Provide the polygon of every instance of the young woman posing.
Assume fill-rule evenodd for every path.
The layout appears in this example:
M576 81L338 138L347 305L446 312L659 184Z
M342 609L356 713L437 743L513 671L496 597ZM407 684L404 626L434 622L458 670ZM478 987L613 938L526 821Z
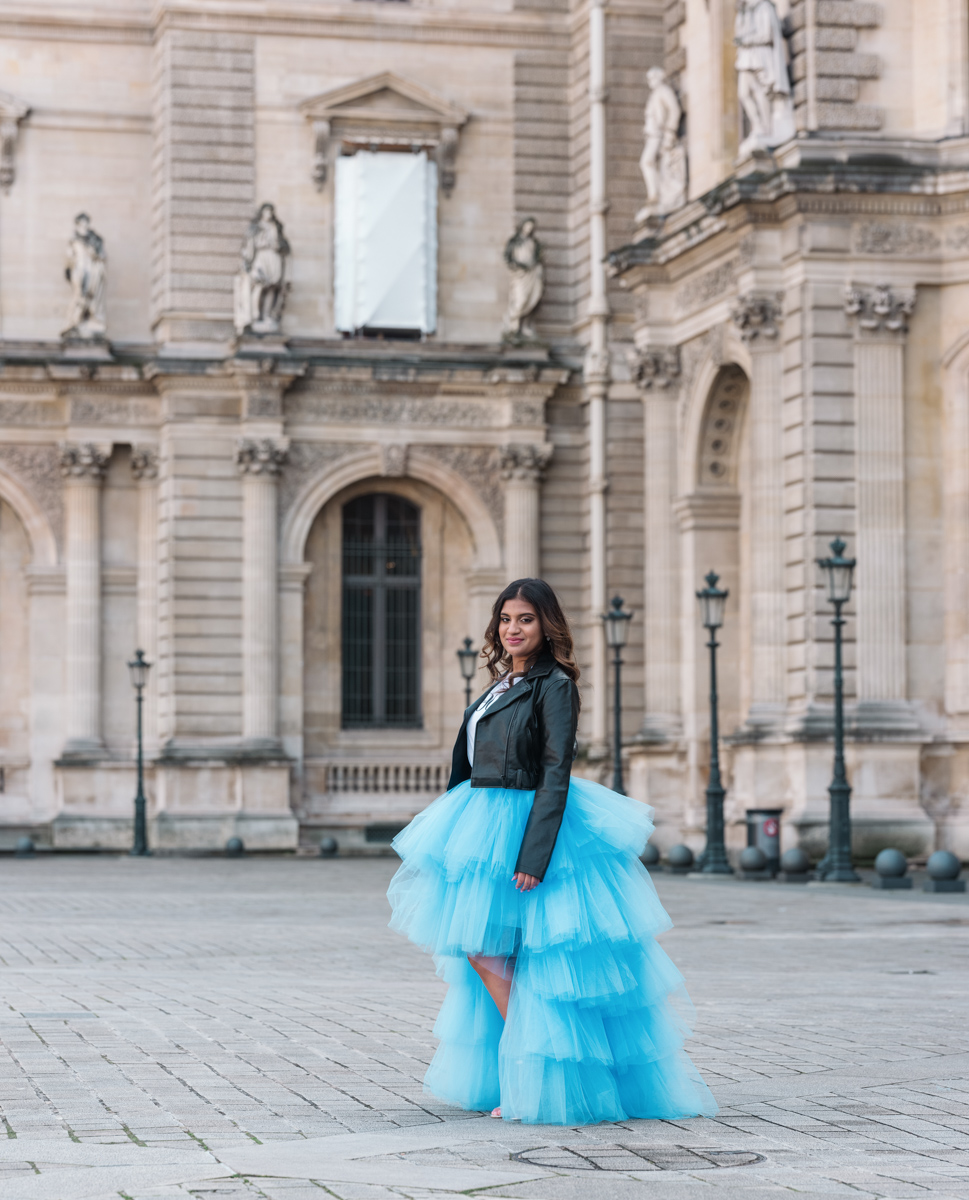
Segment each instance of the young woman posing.
M439 972L450 985L434 1031L441 1042L424 1079L428 1092L468 1110L493 1109L492 1116L527 1122L575 1125L640 1117L672 1119L717 1112L715 1101L681 1046L690 1030L670 1002L674 992L687 1004L681 976L653 938L671 924L638 857L652 831L651 809L589 781L570 778L579 710L578 675L569 625L551 588L539 579L510 583L495 603L483 650L494 685L467 710L455 744L449 790L415 818L393 843L403 862L389 888L393 926L435 955Z

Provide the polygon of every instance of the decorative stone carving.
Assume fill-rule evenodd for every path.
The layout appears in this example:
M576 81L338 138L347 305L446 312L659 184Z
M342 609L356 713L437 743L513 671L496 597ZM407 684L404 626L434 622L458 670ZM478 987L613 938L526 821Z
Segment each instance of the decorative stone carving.
M270 439L239 439L236 455L236 461L238 468L243 475L256 475L279 476L287 458L288 444Z
M535 235L536 225L535 219L530 217L523 220L507 243L504 252L505 261L511 274L508 303L502 326L503 340L511 342L535 341L536 335L534 329L528 319L541 302L544 291L545 279L542 245Z
M736 486L738 435L747 384L746 376L740 368L732 364L721 369L712 390L704 417L700 440L699 483L703 485Z
M60 470L63 477L78 479L83 478L100 482L103 478L110 455L110 449L90 443L80 444L65 444L60 446Z
M62 335L67 341L103 342L107 333L105 302L106 260L104 241L91 227L90 217L82 211L75 219L73 235L67 247L65 275L72 292L66 328Z
M316 442L294 443L288 448L285 467L279 483L279 513L282 519L310 482L332 469L338 461L348 456L356 455L369 448L364 443Z
M20 123L30 114L30 107L9 94L0 92L0 187L5 193L9 191L15 179L15 155Z
M764 151L782 144L795 135L793 102L786 44L779 17L773 0L739 0L735 24L736 63L738 95L749 125L749 133L739 148L737 157L741 160L758 151Z
M854 240L856 252L863 254L917 256L932 255L940 249L942 243L939 237L929 229L908 223L892 224L881 222L869 222L859 226Z
M408 445L398 443L381 446L381 472L384 477L404 477L407 473Z
M730 316L745 342L752 343L759 339L766 340L777 339L779 332L779 324L782 318L782 298L779 294L771 295L751 293L738 298Z
M883 332L905 334L908 329L908 319L914 310L916 299L916 288L893 288L887 284L869 285L848 285L845 290L844 299L845 312L850 317L857 317L859 329L868 332Z
M242 269L236 277L234 287L234 323L238 334L249 333L261 335L278 333L289 285L285 279L286 259L291 251L272 203L263 203L251 222L242 251Z
M495 524L500 536L504 537L504 490L501 483L500 454L499 449L491 447L425 445L420 447L420 455L432 458L451 468L476 490L484 502Z
M698 308L717 299L732 288L736 281L737 265L735 260L731 259L717 266L704 274L686 282L676 295L676 306L679 311L684 312Z
M156 479L158 474L158 453L156 447L144 446L134 446L132 449L130 463L133 477L139 481L151 481Z
M685 204L687 196L687 168L686 149L679 135L682 113L680 102L662 67L653 67L646 73L650 91L645 111L644 128L645 146L639 163L647 191L647 203L636 215L637 223L652 215L670 212Z
M630 354L633 379L643 391L654 389L662 390L675 386L679 380L681 372L681 366L679 349L675 346L640 348Z
M58 545L63 547L64 537L64 515L63 488L58 477L60 467L62 448L50 445L42 446L0 445L0 464L3 468L22 482L35 498L49 521Z
M537 483L541 481L545 470L552 457L553 447L549 445L517 444L502 447L500 453L500 463L502 478L507 481L512 479Z
M456 162L459 139L459 133L457 127L449 126L441 129L436 155L439 175L439 185L446 196L450 194L456 183Z

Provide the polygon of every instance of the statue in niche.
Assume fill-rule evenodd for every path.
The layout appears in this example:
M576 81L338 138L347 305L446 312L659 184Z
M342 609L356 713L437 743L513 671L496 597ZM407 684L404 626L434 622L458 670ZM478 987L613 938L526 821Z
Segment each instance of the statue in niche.
M250 224L242 251L242 268L235 280L234 295L234 322L238 334L251 333L258 335L278 334L289 285L285 278L286 259L291 251L272 203L263 203Z
M682 109L676 93L667 80L666 72L660 67L651 67L646 76L650 91L645 111L644 132L645 144L639 165L646 185L647 203L636 215L637 223L651 216L668 213L683 205L687 198L687 168L686 151L679 134L682 117Z
M65 268L65 276L71 287L72 294L68 315L68 324L62 335L65 339L73 341L104 341L106 334L105 284L106 278L106 257L103 239L91 228L90 216L82 211L75 219L73 236L68 244Z
M740 146L737 157L741 160L758 151L762 152L780 145L795 135L793 102L786 43L774 0L739 0L735 24L736 64L739 98L749 126L749 133Z
M536 339L536 333L528 318L535 311L543 297L545 278L542 246L535 235L537 226L534 218L525 218L505 246L504 257L511 274L508 302L502 326L503 340L513 342L531 341Z

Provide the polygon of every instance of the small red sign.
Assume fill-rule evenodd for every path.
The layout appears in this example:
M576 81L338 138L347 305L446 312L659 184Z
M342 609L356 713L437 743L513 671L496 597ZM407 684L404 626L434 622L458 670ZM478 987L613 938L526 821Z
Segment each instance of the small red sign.
M763 830L765 836L773 838L778 836L779 830L779 822L774 818L769 818L764 821Z

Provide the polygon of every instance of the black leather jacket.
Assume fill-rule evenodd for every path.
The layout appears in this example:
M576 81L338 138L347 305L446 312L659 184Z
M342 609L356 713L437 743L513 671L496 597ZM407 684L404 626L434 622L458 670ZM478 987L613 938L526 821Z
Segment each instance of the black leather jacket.
M579 702L577 687L550 654L544 654L528 672L490 707L477 724L475 739L475 761L472 769L467 753L467 723L487 692L466 710L453 752L449 790L469 778L472 787L496 787L536 791L515 869L543 880L553 851L566 804L572 763L575 757Z

